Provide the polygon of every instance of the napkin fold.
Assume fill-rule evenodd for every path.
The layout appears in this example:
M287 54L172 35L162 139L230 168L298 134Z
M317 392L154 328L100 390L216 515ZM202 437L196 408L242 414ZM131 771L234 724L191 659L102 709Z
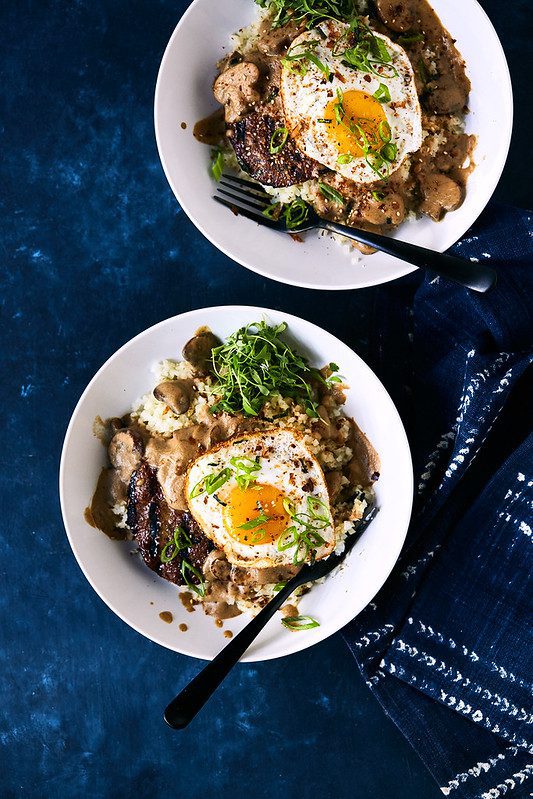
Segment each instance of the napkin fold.
M437 278L414 276L378 292L374 309L373 364L399 408L411 443L415 474L415 493L413 515L404 550L390 578L374 601L342 632L367 683L386 711L421 756L446 796L470 799L526 796L533 790L532 624L533 504L533 369L533 226L531 213L492 203L474 226L452 250L474 261L489 260L499 273L497 288L482 296Z

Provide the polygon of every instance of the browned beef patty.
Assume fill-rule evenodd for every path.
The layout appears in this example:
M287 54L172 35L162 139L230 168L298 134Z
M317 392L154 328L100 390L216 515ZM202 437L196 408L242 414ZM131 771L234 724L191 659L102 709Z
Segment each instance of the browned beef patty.
M253 112L229 128L229 140L232 145L241 168L261 184L276 187L291 186L314 178L324 171L324 167L301 152L289 136L284 146L277 154L270 154L270 143L275 130L283 126L283 122L271 116Z
M201 572L206 557L213 548L212 542L206 537L189 512L176 510L169 507L164 498L155 471L144 460L131 477L128 493L127 521L146 565L162 577L178 585L186 585L181 569L183 559ZM191 545L181 550L167 563L161 562L161 554L167 544L173 542L175 529L182 528L191 541ZM197 583L198 579L188 570L187 575L190 582ZM172 556L174 549L169 547L166 552L166 557Z

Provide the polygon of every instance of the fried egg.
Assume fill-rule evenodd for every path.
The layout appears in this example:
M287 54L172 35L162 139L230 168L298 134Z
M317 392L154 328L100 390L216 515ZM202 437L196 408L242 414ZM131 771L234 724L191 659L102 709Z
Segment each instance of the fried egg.
M316 560L330 554L335 544L333 522L326 482L319 463L305 444L301 434L288 428L248 434L221 444L199 457L190 465L185 482L185 493L190 511L203 531L225 554L230 563L240 566L261 568L299 563L314 556Z
M306 31L294 40L282 66L281 93L287 129L299 148L308 156L344 177L359 183L370 183L390 174L399 167L407 155L418 150L422 142L421 111L411 64L404 49L382 34L371 32L379 48L385 47L390 61L383 64L373 63L374 72L348 66L343 52L351 46L349 25L331 21L317 29ZM311 59L301 56L306 53L311 54ZM387 156L382 164L382 153Z

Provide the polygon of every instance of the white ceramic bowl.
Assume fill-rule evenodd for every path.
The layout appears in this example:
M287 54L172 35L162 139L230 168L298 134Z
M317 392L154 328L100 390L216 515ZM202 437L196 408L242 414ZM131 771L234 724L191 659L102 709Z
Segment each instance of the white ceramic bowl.
M166 176L179 203L200 231L217 247L240 264L262 275L288 284L317 289L348 289L365 287L389 281L413 271L412 267L393 257L379 253L361 258L356 264L351 254L330 238L308 233L303 244L296 243L285 234L274 232L242 217L235 217L225 208L210 200L215 187L209 173L210 150L193 138L193 124L218 107L211 92L216 62L228 50L230 34L251 22L258 10L253 0L194 0L178 24L168 44L160 67L155 96L155 129L159 153ZM399 238L438 251L444 251L460 238L476 220L494 191L507 157L512 127L512 91L507 63L497 35L488 17L476 0L431 0L444 25L452 34L465 60L472 87L466 130L478 136L475 158L477 167L469 179L466 199L461 207L438 224L426 218L406 223L394 234ZM184 131L180 126L183 121L187 126Z
M93 423L97 414L103 418L123 415L135 400L154 385L153 365L165 358L181 358L181 348L199 326L206 324L222 338L242 325L265 317L270 322L288 321L290 337L317 367L334 360L350 385L345 411L356 418L381 455L382 471L376 490L380 513L350 554L342 570L314 588L300 603L301 613L314 615L320 622L320 628L295 633L282 628L278 614L267 626L243 659L247 661L266 660L299 651L333 634L361 611L381 587L396 561L405 538L411 511L413 480L409 448L400 418L384 387L365 363L343 343L315 325L290 315L267 309L238 306L228 306L192 311L170 319L146 330L119 349L99 370L80 398L66 433L60 468L60 491L62 511L67 534L78 563L95 591L121 619L150 639L170 649L204 659L211 659L226 642L222 632L200 608L189 614L179 600L177 588L151 572L138 556L132 556L133 543L113 541L84 522L84 510L90 502L100 470L106 461L105 449L93 434ZM225 622L225 628L237 632L250 618L244 615ZM159 617L160 611L172 611L174 622L166 625ZM185 622L189 629L183 634L177 627Z

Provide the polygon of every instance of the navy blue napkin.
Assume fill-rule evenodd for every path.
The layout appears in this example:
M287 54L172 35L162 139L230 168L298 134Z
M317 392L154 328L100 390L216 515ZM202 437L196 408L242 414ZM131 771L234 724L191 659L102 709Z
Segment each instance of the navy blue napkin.
M392 395L405 422L413 454L415 477L414 512L404 551L389 580L373 602L343 632L363 676L385 710L421 756L447 797L487 799L524 796L533 790L532 623L533 484L532 385L533 227L530 213L492 204L454 250L473 261L489 260L499 272L498 286L486 295L475 294L437 278L415 276L378 293L375 309L374 366Z

